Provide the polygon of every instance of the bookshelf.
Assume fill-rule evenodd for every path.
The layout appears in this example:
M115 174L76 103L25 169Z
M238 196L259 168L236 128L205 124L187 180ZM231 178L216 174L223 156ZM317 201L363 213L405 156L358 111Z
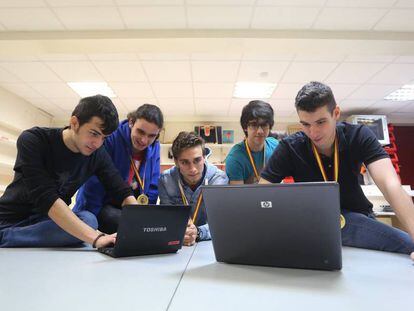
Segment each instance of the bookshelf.
M234 144L205 144L212 152L208 159L209 163L213 164L217 166L221 169L224 169L224 163L228 153ZM160 144L161 148L160 154L161 166L161 171L162 171L174 165L173 159L168 158L168 151L172 144L165 143Z

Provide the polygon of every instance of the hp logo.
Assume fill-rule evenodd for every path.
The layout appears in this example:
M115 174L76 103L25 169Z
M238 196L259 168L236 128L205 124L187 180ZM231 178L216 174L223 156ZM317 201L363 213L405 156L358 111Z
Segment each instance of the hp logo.
M260 204L261 204L261 208L272 208L272 202L270 201L261 201Z

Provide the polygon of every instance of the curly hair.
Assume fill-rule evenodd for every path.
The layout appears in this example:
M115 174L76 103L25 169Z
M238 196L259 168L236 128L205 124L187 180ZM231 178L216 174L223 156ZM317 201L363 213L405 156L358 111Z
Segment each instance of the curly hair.
M204 156L205 154L205 142L203 138L197 135L193 132L189 132L183 131L178 134L178 135L174 140L172 146L172 153L174 158L177 159L184 150L190 148L198 146L201 146L203 154Z

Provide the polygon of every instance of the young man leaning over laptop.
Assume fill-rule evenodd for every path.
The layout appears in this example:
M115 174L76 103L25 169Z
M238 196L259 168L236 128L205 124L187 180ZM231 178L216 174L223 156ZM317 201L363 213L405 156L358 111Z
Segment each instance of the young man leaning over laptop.
M296 97L295 105L301 123L303 127L303 131L283 139L269 160L261 175L260 183L277 183L287 176L292 176L296 182L327 181L337 181L340 186L340 196L341 212L345 219L345 225L342 231L342 245L409 254L414 261L414 206L412 200L404 190L387 154L381 146L370 129L362 125L353 125L343 122L337 123L340 115L340 109L329 86L316 82L311 82L302 87ZM384 224L376 220L372 211L372 205L365 196L358 182L358 177L362 163L366 166L375 183L393 208L398 218L407 229L408 233Z
M201 185L217 185L228 184L228 179L226 174L215 166L207 162L205 158L206 153L204 140L192 132L180 132L173 142L172 149L175 165L174 167L162 173L159 182L159 195L161 204L180 204L191 205L192 209L191 214L192 215L185 234L184 245L188 246L192 245L196 242L211 239L210 231L207 222L207 218L201 191Z
M92 175L97 175L100 180L113 197L123 205L130 204L137 204L130 188L122 179L104 148L101 147L106 136L112 133L118 127L118 114L111 100L105 96L97 95L81 99L72 114L68 127L62 128L44 128L34 127L23 132L17 140L17 156L14 168L15 174L13 182L9 185L0 200L0 247L53 247L74 245L84 242L91 244L95 247L103 247L115 243L115 235L106 235L96 231L98 225L96 217L88 211L73 212L68 206L72 197L81 185Z
M160 174L160 144L157 138L163 126L163 115L161 111L157 106L149 104L144 104L128 114L127 119L121 122L116 130L105 139L104 146L115 166L124 180L132 189L134 195L140 204L156 204L158 197L158 181ZM121 217L122 210L120 202L116 202L110 193L106 192L103 185L96 176L92 176L79 190L76 199L76 203L73 209L75 211L87 210L96 215L98 222L98 229L103 232L110 233L116 233Z

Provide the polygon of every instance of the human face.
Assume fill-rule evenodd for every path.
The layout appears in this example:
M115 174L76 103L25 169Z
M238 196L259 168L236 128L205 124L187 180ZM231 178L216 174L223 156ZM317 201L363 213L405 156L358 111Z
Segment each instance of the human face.
M175 165L177 166L185 181L185 182L191 186L195 185L201 180L204 168L205 160L202 150L202 146L197 146L189 148L183 150L175 161Z
M131 131L131 141L134 153L138 153L144 150L151 144L155 141L160 131L160 129L155 123L151 123L146 120L141 118L136 120L135 123L129 122L129 124Z
M329 112L327 106L323 106L312 112L308 112L300 110L298 111L298 115L303 128L304 133L309 137L316 147L318 151L322 152L326 151L330 151L333 145L335 139L336 131L336 123L339 118L340 114L340 110L338 106L334 109L332 113Z
M247 128L247 140L249 145L252 149L256 149L257 148L262 149L263 146L266 138L269 134L270 130L270 125L263 120L261 119L257 119L259 120L255 120L249 121Z
M106 135L103 134L103 121L98 117L92 117L90 121L80 126L77 117L72 116L70 123L74 134L73 137L73 144L75 149L82 154L86 156L90 155L95 151L102 146Z

